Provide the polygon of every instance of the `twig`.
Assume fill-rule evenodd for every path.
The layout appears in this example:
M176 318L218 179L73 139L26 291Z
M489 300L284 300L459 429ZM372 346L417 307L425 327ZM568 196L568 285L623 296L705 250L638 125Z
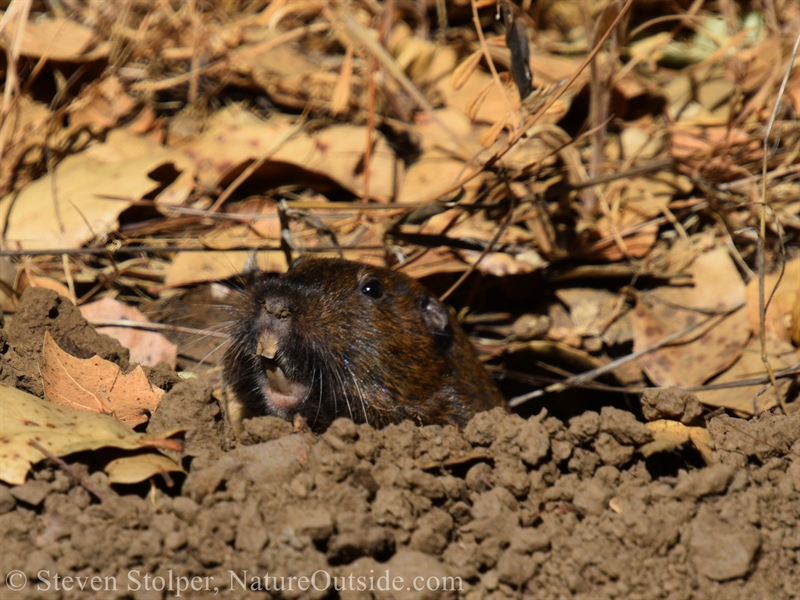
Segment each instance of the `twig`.
M305 119L306 113L304 113L295 123L277 137L272 142L257 159L248 166L228 187L208 210L209 213L216 213L223 203L232 195L234 191L271 157L292 137L300 130Z
M63 470L72 480L80 485L89 492L102 501L107 501L109 497L108 493L102 492L78 473L68 464L63 460L52 453L32 438L28 443L39 451L47 458Z
M445 293L440 296L440 301L445 301L467 278L471 273L475 271L478 265L485 256L492 250L502 234L510 223L514 215L514 210L517 204L512 201L509 207L507 216L503 223L498 227L493 237L478 257L461 276Z
M198 69L156 82L148 81L133 83L129 86L132 91L148 94L173 88L188 83L194 76L210 75L231 70L233 65L239 62L266 52L271 49L300 37L313 33L324 31L330 28L329 23L315 23L283 33L262 43L240 49L228 56Z
M12 120L8 118L12 110L12 102L15 93L19 94L20 89L17 63L20 55L23 36L32 4L31 0L24 2L12 3L0 21L0 35L9 25L14 25L13 19L17 18L15 32L5 37L11 39L11 43L6 42L5 49L7 63L2 105L0 109L0 160L2 160L6 137L10 132Z
M614 34L611 38L610 48L602 65L596 60L592 60L589 66L590 72L589 125L594 128L594 132L590 137L590 149L591 155L588 168L590 178L596 178L603 158L603 150L606 133L605 128L598 127L600 123L609 121L610 95L610 89L614 64L617 58L617 45L618 33L614 26ZM598 30L602 23L602 13L611 8L614 4L606 6L600 15L595 15L596 20L594 24L588 3L580 3L580 12L589 45L595 47L595 38ZM582 196L582 203L585 213L593 217L597 216L598 195L595 188L588 188ZM618 244L622 252L626 254L624 243L619 239ZM605 212L609 212L607 206Z
M526 135L531 127L557 102L576 80L600 50L605 42L633 4L633 0L627 0L625 5L595 46L564 85L560 87L538 111L527 118L523 125L510 137L504 147L499 150L483 164L478 165L468 172L465 167L465 174L449 188L439 191L438 195L443 198L454 192L495 164L514 147L516 143ZM466 164L470 165L477 162L478 155L476 155Z
M766 326L766 312L768 305L779 285L785 271L785 262L782 260L778 279L770 295L770 300L765 302L765 269L764 248L766 236L767 180L769 145L769 139L777 116L778 108L786 88L791 71L800 46L800 31L798 31L775 102L767 124L763 142L761 199L759 211L760 229L760 238L758 244L758 287L759 309L759 323L760 327L759 338L761 350L761 359L770 377L777 400L784 414L788 414L786 405L776 381L767 353Z
M349 14L340 10L325 8L326 14L343 34L343 41L349 42L357 54L366 60L371 56L406 92L422 110L429 114L432 120L453 140L457 147L463 148L463 140L452 131L437 115L435 109L404 72L384 46L377 41L366 28L361 25Z
M516 407L534 398L539 397L547 393L562 391L573 385L583 384L656 350L661 348L679 339L685 335L705 325L715 318L726 316L745 306L743 302L723 310L718 313L667 336L656 342L617 360L579 375L573 376L562 382L513 398L509 402L509 406Z
M36 250L0 250L0 257L38 256L59 255L63 253L70 255L105 255L109 257L120 254L161 253L182 252L218 252L281 251L283 247L273 244L253 245L244 245L222 248L210 248L206 246L187 246L175 245L153 246L141 245L110 247L76 248L66 252L62 249ZM356 244L345 248L349 250L382 250L386 248L381 244ZM317 246L303 249L307 253L322 253L342 250L336 246Z
M495 84L504 102L508 115L512 115L513 111L505 89L501 82L488 48L482 29L476 0L471 0L471 6L475 28L483 54L492 75Z
M675 386L684 391L695 393L695 392L714 391L726 389L732 389L770 383L769 375L735 381L695 386ZM640 394L649 389L653 389L653 386L621 386L611 385L593 382L585 383L571 383L569 388L589 389L599 391L605 391L617 393ZM556 384L563 384L565 380L539 375L534 375L498 368L497 370L510 379L521 382L535 385L541 382ZM778 379L793 377L800 375L800 361L791 366L776 372L774 376Z
M123 319L91 319L87 321L94 327L117 327L137 329L148 331L166 331L178 333L197 334L202 334L208 337L216 337L222 339L227 339L229 335L222 333L201 329L160 323L135 321Z

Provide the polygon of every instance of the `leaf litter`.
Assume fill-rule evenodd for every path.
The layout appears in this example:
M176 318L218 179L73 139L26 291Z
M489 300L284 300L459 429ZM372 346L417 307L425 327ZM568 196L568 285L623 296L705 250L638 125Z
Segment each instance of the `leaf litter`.
M476 595L534 593L536 580L553 594L589 595L618 583L653 591L604 563L599 571L588 561L573 578L550 579L532 547L513 528L488 537L480 532L483 506L513 507L523 532L571 502L587 526L604 508L622 516L642 499L626 497L607 467L633 478L644 467L682 499L695 482L665 475L678 465L699 477L718 463L735 464L739 474L709 472L701 483L739 503L743 478L760 485L768 476L737 463L725 442L740 430L759 440L748 456L783 461L770 481L797 494L796 449L763 432L794 426L798 402L800 157L800 69L794 44L799 16L796 5L766 0L747 12L739 3L693 4L684 10L633 0L577 4L559 0L545 3L442 3L417 12L397 3L389 10L363 3L236 2L204 5L81 3L46 10L26 1L12 3L3 15L0 42L7 56L0 136L0 200L2 305L10 320L31 314L30 290L48 287L82 307L113 300L165 320L164 333L178 344L178 368L214 373L231 296L213 291L253 267L281 273L295 254L335 255L404 270L453 303L506 394L530 422L543 406L551 415L530 439L550 439L544 463L516 465L513 450L498 447L491 460L476 450L456 456L429 456L418 464L464 465L469 492L495 497L448 495L447 518L414 500L420 524L403 526L390 499L422 488L401 486L373 456L380 501L367 512L374 541L348 546L346 523L337 521L326 539L331 553L318 559L369 569L377 558L401 570L427 551L466 577ZM104 393L123 384L125 369L115 364L100 387L100 364L63 335L47 344L41 373L24 371L39 351L11 335L3 353L3 381L42 393L41 382L69 405L122 414ZM781 598L755 553L773 554L766 520L738 540L726 518L705 514L705 504L686 534L653 543L659 552L688 553L690 566L706 582L742 578L758 592ZM170 470L168 457L147 453L147 458L121 457L106 465L107 482L131 484ZM204 433L191 453L198 472L227 444L211 399L194 413ZM604 403L627 408L647 423L647 432L621 434ZM328 503L337 486L317 491L287 465L294 497ZM168 403L132 409L137 423L175 421ZM278 551L284 544L248 539L240 523L233 543L237 551ZM652 387L690 389L689 400L652 400ZM154 388L157 368L140 372L128 398ZM263 443L282 442L287 432L274 424L253 430ZM288 465L319 442L308 441L279 451ZM740 551L738 560L714 553L714 532ZM147 341L126 340L135 362L147 363ZM475 521L460 523L459 501L471 508ZM249 507L247 515L269 528L272 519ZM474 432L449 442L481 446ZM770 306L760 315L759 274ZM75 369L84 369L93 382L74 382ZM92 319L113 320L108 303ZM553 546L543 545L549 561L559 563ZM373 439L362 430L343 439ZM480 546L481 564L468 567Z
M142 312L135 308L107 297L84 305L80 307L81 315L94 325L98 332L114 338L131 351L131 360L140 365L154 367L163 362L173 369L176 367L177 355L177 347L164 336L156 331L146 331L146 326L151 323ZM127 326L133 322L142 323L143 330ZM112 326L115 322L122 326L116 327Z
M89 359L76 358L61 349L47 331L45 338L41 366L41 373L44 385L45 400L70 408L112 416L131 427L147 422L149 415L156 410L164 391L151 385L139 364L129 373L123 373L118 365L95 356Z
M43 453L29 443L33 438L54 456L65 456L78 452L111 446L127 450L136 450L158 446L180 448L180 443L167 441L176 431L168 432L162 437L154 437L137 433L116 419L106 415L70 410L16 389L3 386L0 396L3 416L0 434L2 441L0 479L8 483L22 485L31 466L45 458ZM130 478L132 483L148 479L160 471L144 466L149 459L135 459L141 470L141 479ZM165 471L181 471L180 467L172 461L166 463L162 461L157 464ZM159 455L163 460L168 457Z

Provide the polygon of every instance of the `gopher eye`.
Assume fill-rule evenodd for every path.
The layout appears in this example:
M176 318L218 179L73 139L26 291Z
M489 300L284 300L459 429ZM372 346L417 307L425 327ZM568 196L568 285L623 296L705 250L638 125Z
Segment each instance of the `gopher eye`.
M361 293L376 299L383 297L384 293L384 289L382 284L378 278L375 277L367 278L362 285Z

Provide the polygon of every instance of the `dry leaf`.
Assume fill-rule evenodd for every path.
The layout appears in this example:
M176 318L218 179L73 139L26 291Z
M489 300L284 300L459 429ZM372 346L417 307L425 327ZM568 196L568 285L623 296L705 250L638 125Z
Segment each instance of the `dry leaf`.
M222 250L205 252L177 252L167 271L165 283L168 287L182 286L195 283L225 279L241 273L252 264L262 271L283 272L288 269L285 253L280 250L268 250L255 252L240 250ZM252 235L237 239L231 238L230 232L222 232L223 235L212 234L203 238L204 243L209 243L211 248L224 246L222 236L238 246L249 244L262 245L264 240Z
M539 53L532 50L530 58L530 66L534 81L541 81L553 83L569 78L577 71L583 59L547 53ZM576 81L576 92L590 79L590 75L588 71L584 70ZM501 49L493 50L493 56L503 50ZM510 65L510 52L508 52L509 60Z
M407 23L401 20L396 20L391 29L391 35L386 47L395 58L398 67L404 71L415 85L419 86L429 81L427 72L437 52L441 45L428 38L416 34Z
M495 83L490 79L485 86L469 103L466 108L466 114L470 121L475 121L478 113L484 101L489 93L494 87ZM485 144L483 144L485 148Z
M418 279L433 275L441 276L448 273L461 273L467 270L468 267L459 260L455 260L453 251L445 247L440 247L431 249L422 255L420 259L413 261L407 265L403 265L402 272L411 277Z
M744 285L725 248L720 248L696 258L689 270L695 284L690 287L664 287L656 289L648 296L641 296L632 315L634 326L634 350L637 351L693 324L703 321L709 311L720 310L740 304L744 301ZM721 319L716 319L689 334L679 341L648 354L639 360L640 365L656 385L663 387L674 385L680 387L697 386L728 368L738 359L751 334L745 311L743 307Z
M767 332L773 332L781 340L788 343L792 343L792 337L789 330L793 323L795 328L798 327L797 321L792 321L791 315L800 315L800 256L786 263L783 277L778 285L779 272L765 276L764 289L765 302L773 295L772 301L767 309L765 319ZM759 302L758 298L759 280L755 277L747 283L747 310L750 323L755 334L760 333ZM795 339L794 343L800 343L800 339Z
M109 415L132 427L146 422L160 402L164 391L151 385L140 365L128 373L122 373L118 366L97 356L87 359L79 359L63 351L55 342L49 332L45 333L41 371L44 383L45 397L56 404L75 409Z
M698 386L731 366L741 355L742 351L750 336L750 328L743 308L721 319L712 320L709 326L697 329L685 337L689 342L679 341L645 355L638 362L653 383L660 387L676 386L681 387ZM640 300L632 314L634 322L634 351L650 345L702 319L702 315L687 310L675 309L669 306L647 307Z
M531 250L513 256L509 254L500 252L488 252L477 265L477 269L481 272L499 277L530 273L547 266L548 262L544 260L535 251ZM463 258L467 264L473 264L481 257L482 252L466 250L457 250L456 254Z
M580 66L582 59L565 57L554 54L539 54L531 47L529 64L533 78L534 91L525 99L524 108L527 114L532 114L539 111L549 99L554 90L571 77ZM590 78L590 72L587 68L583 70L569 89L559 90L562 95L548 110L545 114L540 116L537 122L550 124L560 122L562 118L570 108L573 97L583 89ZM511 68L511 53L508 48L489 44L490 55L498 67ZM516 108L519 94L509 94Z
M75 127L86 126L95 131L102 131L115 126L121 118L129 114L136 107L136 102L126 93L125 89L114 75L100 81L97 85L93 85L85 89L77 100L69 106L70 124Z
M677 306L703 311L712 311L740 305L745 301L745 286L727 248L719 247L696 258L686 271L692 278L693 285L687 286L667 286L656 289L654 293L662 301Z
M9 194L0 201L0 227L5 233L5 243L15 248L32 249L66 249L77 248L117 227L119 214L131 206L131 201L140 199L162 185L147 175L158 167L179 161L180 155L140 137L116 128L109 133L104 143L93 146L85 151L68 156L55 168L53 175L48 174L30 183L17 193Z
M461 62L453 71L451 79L451 85L453 89L457 91L461 89L466 82L476 69L483 57L483 51L479 49L475 51L468 57Z
M640 450L645 457L661 452L667 452L679 448L690 441L701 455L707 464L712 464L714 460L711 435L707 429L700 427L689 427L677 421L663 419L646 423L646 427L650 430L653 435L654 440L642 446Z
M686 168L697 168L703 176L713 176L717 179L732 179L740 176L743 165L760 161L763 153L760 141L741 129L732 129L727 125L703 128L693 127L679 128L672 132L670 153L675 160L684 164Z
M436 88L443 97L446 105L457 109L465 115L470 115L472 120L492 124L503 118L511 118L518 113L520 106L519 94L514 90L512 94L508 88L501 89L496 85L492 76L481 70L474 70L466 80L456 82L462 85L456 89L452 78L444 78L438 82Z
M16 97L16 101L11 104L0 129L3 135L0 135L0 157L0 196L11 190L20 176L24 175L24 171L29 168L38 169L42 158L42 147L46 145L47 135L47 124L53 117L46 104L34 101L29 97L24 95Z
M664 181L648 177L620 181L611 185L606 192L608 201L619 205L619 209L609 213L598 220L593 230L587 232L588 237L601 240L590 245L587 243L583 253L595 260L617 261L629 256L639 258L646 256L658 239L659 227L656 223L648 223L664 211L675 193L675 186L681 185L680 181Z
M759 89L767 80L776 66L780 66L783 61L781 53L781 36L774 36L766 39L756 46L749 48L738 48L735 54L730 57L726 66L726 78L731 81L736 81L744 93L749 94Z
M622 222L618 224L613 224L605 217L598 220L596 236L604 239L604 243L589 247L583 254L594 260L601 260L609 262L615 262L629 257L636 258L644 258L656 242L659 229L658 224L646 225L629 234L624 235L620 234L633 225L629 222ZM619 245L615 233L621 236L622 249ZM624 215L628 216L634 214L629 211L623 211ZM633 220L640 220L637 214Z
M660 132L651 127L643 128L634 126L623 130L620 134L620 141L622 156L629 160L638 159L638 160L655 158L659 153L663 151L665 143L668 138L664 135L659 135Z
M68 287L62 283L49 277L33 275L23 270L19 275L15 289L16 293L20 294L28 287L41 288L53 290L60 295L71 299L72 295Z
M89 47L95 36L94 31L74 21L64 18L46 18L28 20L25 24L19 52L24 56L37 57L45 57L52 60L67 61L80 58ZM7 39L4 35L0 40L0 45L7 49ZM16 21L7 24L9 32L16 28ZM100 57L93 52L95 59Z
M135 484L155 476L173 472L186 472L169 457L153 451L136 453L130 456L121 457L109 462L103 469L109 477L109 483L116 484Z
M98 325L96 330L117 340L130 351L130 361L146 366L155 366L162 362L167 363L173 371L176 365L177 355L177 347L161 334L156 332L132 327L116 327ZM81 314L88 320L125 320L144 323L150 322L145 315L135 308L124 304L111 298L106 298L80 307Z
M312 134L300 131L269 152L275 140L289 131L296 119L276 117L266 121L235 106L220 111L213 116L204 135L184 148L185 154L195 162L200 183L209 189L213 189L239 174L242 168L267 153L267 159L253 176L283 184L299 179L307 184L320 176L330 179L360 197L364 190L364 152L367 141L367 127L337 124ZM383 136L373 131L373 146L369 165L370 185L369 194L371 198L385 202L393 197L396 166L394 154Z
M569 315L573 330L579 336L601 336L606 329L612 316L618 314L621 300L620 295L604 289L584 288L566 288L555 291L556 297L569 308Z
M7 257L0 257L0 310L4 313L15 313L18 302L18 296L14 293L15 287L15 283L20 267L11 262Z
M252 79L255 84L260 87L271 96L277 96L288 103L299 107L304 106L310 101L317 102L331 98L338 74L327 66L312 58L309 54L287 44L279 44L263 49L271 40L263 39L251 44L242 44L232 52L229 60L234 70ZM263 30L257 35L264 38L271 36L280 37L281 32L267 32Z
M699 391L696 394L701 403L711 406L724 407L748 415L759 413L778 405L774 388L763 384L754 385L717 390ZM765 376L766 372L761 356L760 342L758 337L754 335L745 349L740 359L728 370L718 377L707 383L711 384L732 383ZM796 364L800 356L800 352L789 343L777 339L774 333L767 332L767 347L768 357L773 370L778 371ZM785 399L791 386L791 378L785 378L778 381L779 395Z
M464 175L465 165L462 160L453 158L445 153L438 150L432 150L425 153L416 161L407 168L397 198L397 204L412 203L434 200L457 185L459 178ZM469 203L475 196L477 188L473 181L466 184L465 189L469 191L465 202Z
M482 125L473 124L462 111L452 108L437 109L434 114L422 113L415 115L415 129L419 139L419 145L424 154L431 150L442 150L444 156L458 158L465 162L473 158L480 161L480 156L475 156L485 151L480 144L479 139L486 127ZM452 133L458 140L454 140L448 132Z
M31 465L45 459L45 455L28 443L33 439L55 456L64 456L74 453L106 447L134 450L156 446L180 449L180 443L166 439L181 431L177 429L159 433L157 437L138 433L119 421L108 416L72 410L38 398L20 390L0 385L0 479L12 485L23 485Z
M545 142L542 136L533 134L536 128L532 128L528 137L524 137L517 141L502 158L502 165L511 170L527 171L536 168L544 168L553 164L558 160L551 141ZM568 136L555 125L546 125L548 129L557 133L557 139L568 140ZM498 146L505 143L503 134L492 150L497 151ZM549 139L555 136L548 136Z
M495 144L501 132L508 122L508 119L500 119L494 125L484 132L484 133L480 138L480 142L484 148L488 148Z

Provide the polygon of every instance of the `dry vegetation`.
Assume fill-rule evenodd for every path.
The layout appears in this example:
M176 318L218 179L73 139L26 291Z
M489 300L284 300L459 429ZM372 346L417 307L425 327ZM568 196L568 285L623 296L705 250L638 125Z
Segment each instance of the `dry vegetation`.
M3 391L0 506L4 569L19 568L32 578L48 560L70 574L122 574L133 566L212 575L248 564L307 575L319 567L357 573L386 564L401 573L454 573L466 581L465 597L796 598L800 579L798 396L800 324L800 7L796 0L542 0L536 1L354 0L0 0L0 69L4 76L0 123L0 300L6 319L0 335L0 381ZM463 431L402 425L379 431L340 420L321 437L294 434L286 422L249 420L248 439L233 452L209 386L174 374L216 364L227 312L220 294L254 266L278 272L301 253L337 256L403 270L452 303L519 416L484 412ZM155 480L148 501L111 484L135 484ZM122 341L142 368L82 319ZM157 452L181 448L174 435L188 428L183 455ZM328 591L301 597L362 598Z
M611 365L607 382L634 392L649 384L690 388L751 378L752 386L701 392L701 401L749 415L784 401L788 380L765 388L763 357L769 356L773 375L797 364L800 266L795 260L800 222L800 69L797 56L798 4L782 0L752 2L548 1L518 5L468 2L74 2L41 3L23 0L10 3L1 21L5 79L0 136L0 181L4 309L12 311L25 287L52 287L82 306L103 296L123 296L128 304L170 294L174 288L235 276L249 263L281 271L292 253L326 253L400 268L448 296L478 335L484 356L506 366L510 395L650 347L688 328L688 342L647 353L636 361ZM760 338L759 275L785 268L784 276L766 279L766 337Z

